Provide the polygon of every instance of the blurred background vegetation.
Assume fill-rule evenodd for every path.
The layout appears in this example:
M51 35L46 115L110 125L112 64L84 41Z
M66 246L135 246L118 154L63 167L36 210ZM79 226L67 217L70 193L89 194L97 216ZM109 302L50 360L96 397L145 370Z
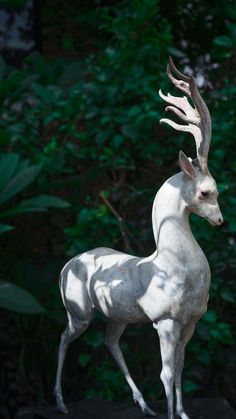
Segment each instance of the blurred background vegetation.
M236 294L235 279L236 253L235 180L236 170L235 147L236 112L236 4L234 0L225 0L224 4L215 0L179 0L175 2L168 0L75 1L71 2L45 0L41 3L35 0L31 24L35 44L22 57L3 47L0 63L0 206L1 260L0 305L1 309L0 350L0 404L5 417L13 415L18 407L52 403L58 342L66 319L58 288L58 276L63 265L71 256L97 246L107 246L145 257L154 250L151 222L151 207L156 192L164 180L178 171L177 156L180 149L193 158L196 151L190 135L159 126L158 121L163 116L164 106L157 93L160 86L164 93L171 89L166 74L167 59L171 54L180 70L194 73L212 114L213 136L209 162L209 167L219 186L221 207L225 220L223 227L214 230L205 220L192 216L192 227L210 262L212 270L212 284L208 311L198 324L196 332L188 346L183 383L186 396L224 396L236 406ZM104 319L97 319L83 337L70 346L64 369L63 385L66 402L82 398L131 399L129 389L103 344L105 326ZM151 325L129 327L120 341L132 374L148 400L164 397L160 379L160 356L157 336ZM0 7L10 12L23 9L30 2L12 0L7 2L1 1ZM117 213L123 220L121 225Z

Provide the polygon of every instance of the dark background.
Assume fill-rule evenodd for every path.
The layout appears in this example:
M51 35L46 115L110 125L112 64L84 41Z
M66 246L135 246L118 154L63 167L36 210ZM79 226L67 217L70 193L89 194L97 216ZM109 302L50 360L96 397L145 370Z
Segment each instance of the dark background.
M151 207L156 192L165 179L178 171L177 157L180 149L195 158L194 140L191 136L161 126L157 123L164 114L164 107L157 90L174 92L167 79L166 64L170 54L179 69L187 73L193 72L211 112L213 121L213 136L209 159L209 167L218 184L220 195L219 199L225 221L222 227L214 230L205 220L192 216L194 233L208 257L212 270L212 284L208 311L198 325L194 336L187 348L183 386L186 397L225 396L236 408L236 298L235 275L236 258L235 245L236 224L235 211L235 185L236 163L235 155L236 93L236 1L157 1L151 0L111 1L34 1L0 1L0 48L2 56L0 60L0 150L1 262L0 302L1 309L0 350L0 396L1 414L6 418L14 415L18 407L54 403L53 392L58 342L66 320L58 289L58 276L63 265L71 256L97 246L106 246L145 256L154 250L151 222ZM104 319L97 319L85 335L71 345L65 364L63 379L65 401L72 401L81 398L131 399L130 391L103 344L105 325ZM132 374L147 399L154 400L165 397L160 379L160 358L158 340L152 326L135 326L127 328L120 342ZM121 226L116 213L124 219Z

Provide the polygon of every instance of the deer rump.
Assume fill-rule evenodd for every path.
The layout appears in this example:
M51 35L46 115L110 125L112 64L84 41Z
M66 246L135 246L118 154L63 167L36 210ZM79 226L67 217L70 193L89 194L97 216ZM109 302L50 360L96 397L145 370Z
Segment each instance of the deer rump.
M78 256L70 261L61 272L60 287L64 304L68 312L74 317L83 319L94 314L94 310L97 309L107 317L115 321L124 321L128 323L146 322L150 321L138 301L146 291L145 286L147 285L138 279L147 276L143 263L144 258L140 258L106 248L97 248ZM154 275L149 274L149 281L150 283Z

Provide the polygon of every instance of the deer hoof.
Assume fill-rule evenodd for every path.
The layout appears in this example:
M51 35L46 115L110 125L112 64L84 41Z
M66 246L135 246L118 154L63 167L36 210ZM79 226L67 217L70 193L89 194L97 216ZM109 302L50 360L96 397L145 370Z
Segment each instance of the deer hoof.
M61 398L57 398L57 406L58 410L65 414L68 414L68 410L63 401Z
M144 400L137 400L137 399L133 401L136 403L138 403L141 409L145 416L157 416L157 415L154 411L150 409Z
M65 405L60 405L62 406L58 406L59 409L62 413L67 414L68 414L68 410Z
M179 412L177 410L176 414L182 419L190 419L190 418L183 410Z

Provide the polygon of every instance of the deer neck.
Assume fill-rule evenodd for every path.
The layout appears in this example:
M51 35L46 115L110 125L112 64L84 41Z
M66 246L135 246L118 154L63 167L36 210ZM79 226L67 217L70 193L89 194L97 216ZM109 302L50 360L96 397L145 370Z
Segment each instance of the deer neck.
M188 241L193 241L196 243L191 230L189 222L189 211L183 198L184 178L183 173L179 173L167 180L161 187L156 196L153 204L152 217L153 231L158 253L164 248L170 248L181 243L181 248L183 245L183 241L190 242Z

